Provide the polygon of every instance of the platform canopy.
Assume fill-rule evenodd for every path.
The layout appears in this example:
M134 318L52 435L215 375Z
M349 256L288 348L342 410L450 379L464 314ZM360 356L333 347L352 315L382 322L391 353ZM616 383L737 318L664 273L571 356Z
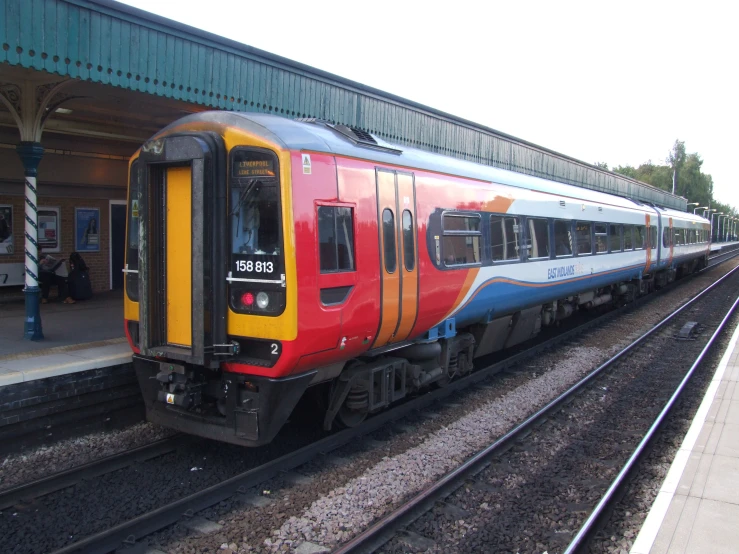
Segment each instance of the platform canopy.
M110 0L0 0L0 62L30 71L81 81L66 93L77 97L68 118L59 113L49 120L48 131L76 129L91 136L108 136L112 139L141 140L183 112L216 109L270 113L291 117L314 117L363 129L388 141L566 183L685 211L686 199L491 129L361 84ZM131 94L147 105L138 114L148 114L142 121L131 110ZM0 86L11 81L0 66ZM109 91L102 96L92 83ZM155 105L163 107L162 111L150 109Z

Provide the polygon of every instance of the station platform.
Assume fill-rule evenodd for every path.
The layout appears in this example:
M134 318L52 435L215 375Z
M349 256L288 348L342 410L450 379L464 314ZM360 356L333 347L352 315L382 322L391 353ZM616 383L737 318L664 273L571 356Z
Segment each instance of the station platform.
M69 304L53 301L40 307L44 339L40 341L30 341L23 338L25 310L23 300L3 303L0 307L0 387L40 379L128 363L131 361L131 351L125 338L123 327L123 298L121 290L96 295L90 300Z
M631 554L739 553L739 345L739 326L735 331L714 375L702 402L631 550Z
M739 245L739 241L732 241L730 242L711 243L710 252L714 253L723 250L727 250L735 248Z

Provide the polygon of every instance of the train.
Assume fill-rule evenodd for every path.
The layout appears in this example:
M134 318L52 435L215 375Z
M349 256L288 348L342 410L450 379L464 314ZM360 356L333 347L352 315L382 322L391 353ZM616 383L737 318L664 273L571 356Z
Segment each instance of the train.
M313 395L322 402L309 403L317 425L351 427L400 400L473 371L474 360L522 343L578 311L609 304L624 304L706 266L710 247L710 222L701 216L390 143L361 129L316 119L297 120L266 114L215 111L193 114L173 123L143 144L130 160L126 241L124 320L148 420L190 434L251 447L272 442L301 400Z

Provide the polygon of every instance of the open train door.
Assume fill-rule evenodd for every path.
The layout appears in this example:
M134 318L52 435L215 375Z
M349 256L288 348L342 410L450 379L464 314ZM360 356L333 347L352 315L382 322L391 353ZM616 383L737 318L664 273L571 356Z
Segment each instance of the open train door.
M419 283L415 187L414 174L381 169L377 168L376 174L381 284L381 309L380 324L373 346L375 348L407 339L415 324L418 311L418 299Z
M138 163L139 195L139 293L140 349L142 355L176 360L209 367L217 367L226 348L226 308L227 234L225 148L219 136L205 133L194 136L174 136L147 142L142 148Z

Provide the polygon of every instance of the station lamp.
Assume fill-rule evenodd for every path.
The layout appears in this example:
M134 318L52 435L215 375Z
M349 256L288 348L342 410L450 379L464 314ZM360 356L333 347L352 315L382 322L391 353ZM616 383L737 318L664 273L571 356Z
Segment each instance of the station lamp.
M721 216L721 215L725 214L722 212L717 212L718 213L713 213L711 217L711 234L713 238L713 233L714 223L713 225L714 217L717 215ZM716 208L709 211L711 211L716 212ZM717 237L718 239L718 235L717 233Z

